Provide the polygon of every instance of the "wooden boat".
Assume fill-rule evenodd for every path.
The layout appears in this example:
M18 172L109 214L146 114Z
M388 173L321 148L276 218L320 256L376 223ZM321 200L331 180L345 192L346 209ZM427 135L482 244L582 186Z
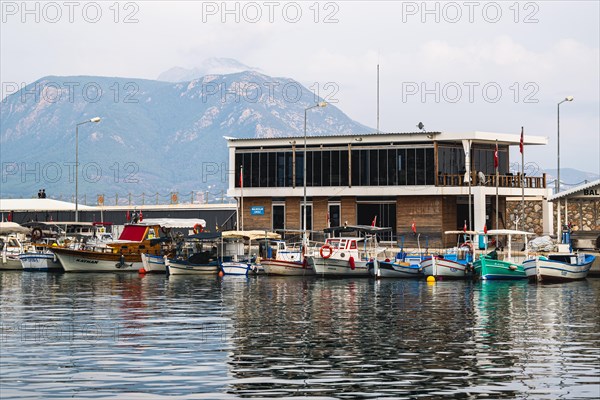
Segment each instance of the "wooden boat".
M141 257L142 253L157 255L163 255L163 249L159 240L161 232L167 232L163 224L172 219L149 219L141 223L125 225L123 230L117 241L106 243L105 247L96 247L80 249L54 248L53 251L57 256L66 272L138 272L143 266ZM192 220L187 219L180 222L186 226L197 224L205 225L205 221L200 219Z
M527 279L522 263L519 263L512 259L511 242L512 236L517 235L523 235L525 238L525 249L527 253L527 244L526 235L534 235L528 232L513 230L506 230L489 230L486 236L507 236L507 256L502 260L498 260L496 251L486 255L481 255L479 259L474 262L473 266L475 275L479 277L483 280L496 280Z
M474 257L472 238L478 232L470 231L446 231L445 235L456 235L465 237L463 243L457 243L456 248L448 249L442 254L438 255L433 255L424 259L421 263L422 272L425 277L432 276L437 280L452 279L464 279L472 275L472 266Z
M314 269L316 274L325 277L340 277L369 276L368 262L376 257L386 249L378 246L377 239L377 234L391 230L388 228L381 228L369 226L341 226L343 227L328 228L323 231L326 233L337 234L341 233L352 232L366 235L363 237L334 237L326 239L325 243L318 251L307 257L308 265Z
M585 279L587 276L596 257L590 254L558 253L545 256L538 256L532 259L528 259L522 263L527 277L530 281L547 282L565 282Z

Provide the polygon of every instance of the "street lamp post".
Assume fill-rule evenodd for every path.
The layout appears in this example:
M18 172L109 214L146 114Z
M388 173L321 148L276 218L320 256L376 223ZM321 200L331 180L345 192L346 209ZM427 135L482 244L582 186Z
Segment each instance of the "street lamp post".
M567 96L564 100L560 101L557 105L557 174L556 193L559 193L561 188L560 187L560 105L565 102L570 102L574 100L573 96ZM556 199L558 200L557 207L557 240L561 235L561 210L560 199Z
M81 125L92 122L92 123L96 123L100 122L101 118L99 117L95 117L80 123L76 124L76 152L75 150L76 159L75 194L75 222L78 222L78 127Z
M324 107L328 104L325 102L320 102L316 104L305 109L304 116L304 146L303 169L303 228L304 242L307 238L307 234L306 230L307 226L307 112L314 108L320 107ZM306 245L306 242L303 244Z

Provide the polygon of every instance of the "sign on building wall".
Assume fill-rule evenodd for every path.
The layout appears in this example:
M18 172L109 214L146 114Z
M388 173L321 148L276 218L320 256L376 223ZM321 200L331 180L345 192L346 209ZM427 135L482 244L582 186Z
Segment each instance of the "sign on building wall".
M265 214L265 210L264 206L252 206L250 209L250 214L253 215L263 215Z

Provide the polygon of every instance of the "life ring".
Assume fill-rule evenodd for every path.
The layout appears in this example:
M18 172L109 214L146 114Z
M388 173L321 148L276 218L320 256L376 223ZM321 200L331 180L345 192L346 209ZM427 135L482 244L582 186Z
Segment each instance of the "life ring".
M321 257L325 259L327 259L331 257L333 253L333 248L328 244L326 244L321 247L319 252ZM327 252L324 251L327 250Z
M469 241L462 243L460 247L462 248L466 248L467 249L471 252L473 251L473 243Z
M203 228L201 224L196 224L195 226L194 224L193 230L194 234L197 234L202 232L203 230Z
M37 241L41 239L42 237L42 230L39 228L34 228L31 233L31 237L32 241Z

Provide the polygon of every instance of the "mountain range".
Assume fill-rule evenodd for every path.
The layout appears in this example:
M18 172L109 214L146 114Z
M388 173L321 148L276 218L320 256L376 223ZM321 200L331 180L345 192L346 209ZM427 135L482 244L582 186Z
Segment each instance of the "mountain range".
M294 79L268 76L256 71L245 71L226 74L205 75L185 82L166 82L177 77L168 71L161 75L161 80L151 80L90 76L47 76L6 97L0 106L0 157L2 165L1 197L35 195L40 188L45 188L49 196L70 199L74 193L76 125L96 117L101 117L100 123L86 123L78 126L80 171L79 180L79 194L89 199L101 194L114 197L117 192L122 199L130 192L135 195L176 192L182 193L211 191L214 196L227 186L226 165L228 158L225 136L244 138L294 136L302 135L304 128L304 109L322 100ZM306 130L309 135L367 133L374 130L354 121L332 104L327 107L311 111ZM239 66L230 62L229 67Z

